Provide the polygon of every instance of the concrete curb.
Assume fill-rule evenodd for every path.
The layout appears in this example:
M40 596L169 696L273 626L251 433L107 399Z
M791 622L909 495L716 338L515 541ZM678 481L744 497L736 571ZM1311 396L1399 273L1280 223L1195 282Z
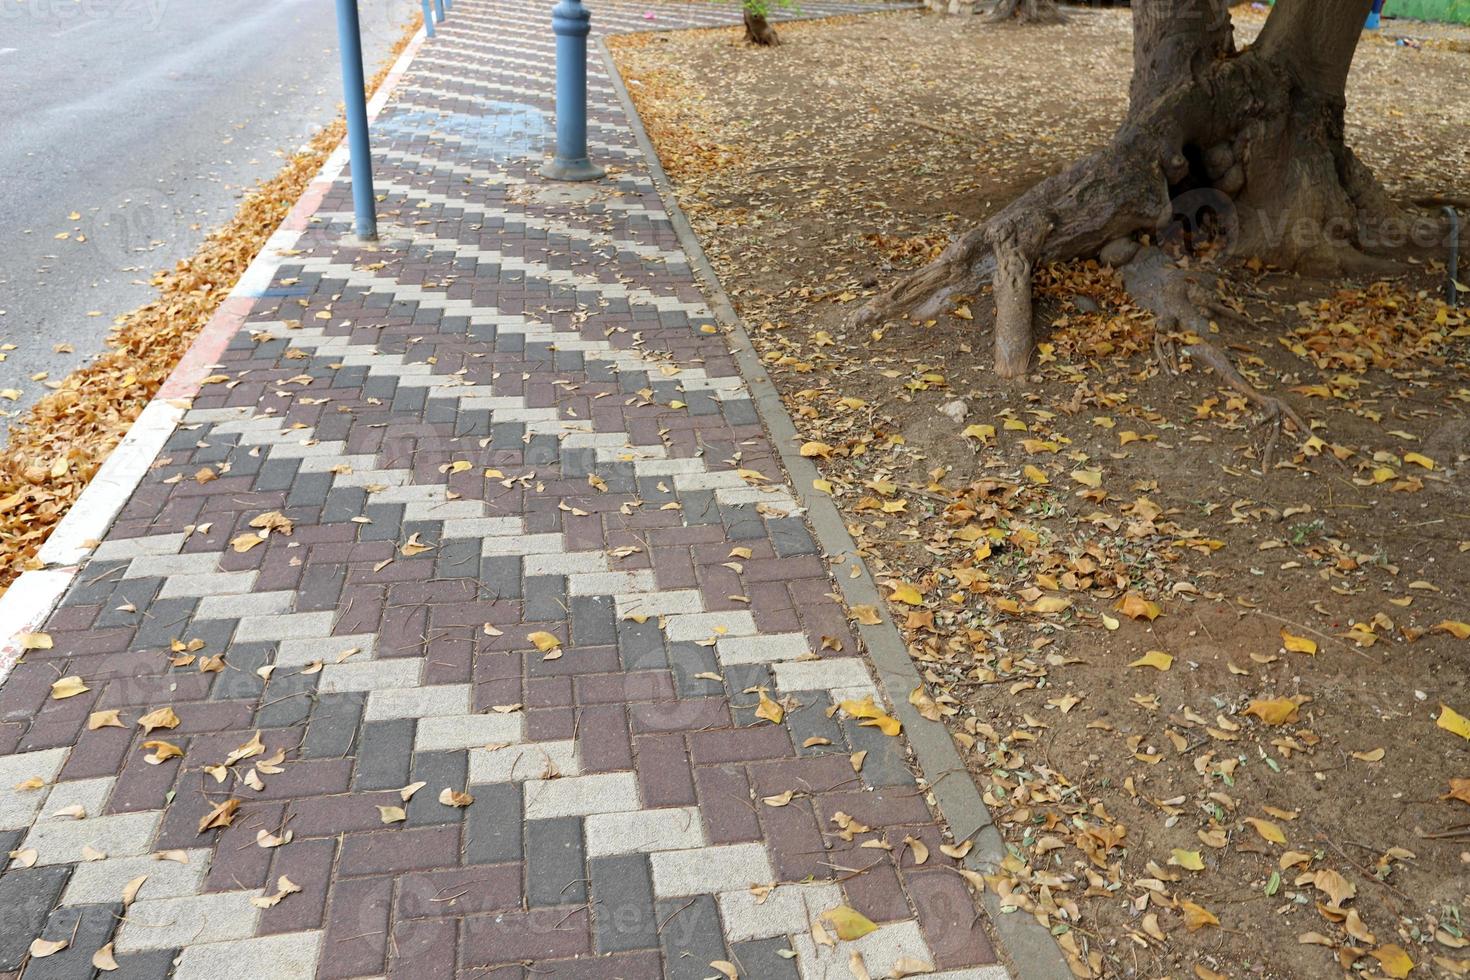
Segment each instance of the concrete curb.
M274 233L265 242L224 301L201 330L162 385L37 552L45 569L25 572L15 580L0 599L0 683L24 653L18 635L36 630L46 621L91 552L135 490L184 415L185 410L229 342L243 324L254 302L269 286L288 251L295 247L331 186L348 162L345 141L332 152ZM426 38L422 27L395 61L368 104L369 120L376 119Z
M966 867L991 874L1009 852L944 725L924 719L907 699L922 682L886 604L831 498L813 488L820 475L812 461L799 455L799 435L774 385L678 202L604 39L598 37L596 45L650 169L651 176L718 321L726 327L741 374L750 389L755 407L792 480L794 492L825 555L861 570L859 577L835 576L846 605L873 605L882 621L872 626L858 625L859 636L877 670L880 688L900 721L938 809L958 841L972 839L975 845L965 860ZM997 896L988 889L980 895L1003 955L1015 976L1031 980L1069 980L1073 976L1051 934L1031 915L1003 910Z

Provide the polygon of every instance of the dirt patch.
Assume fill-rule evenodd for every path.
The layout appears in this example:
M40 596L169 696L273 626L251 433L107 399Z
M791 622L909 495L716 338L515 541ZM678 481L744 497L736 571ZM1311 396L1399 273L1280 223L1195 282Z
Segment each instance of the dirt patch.
M614 43L620 67L691 218L851 528L883 582L927 686L915 703L947 722L1015 853L989 884L1054 929L1078 971L1110 976L1388 976L1470 974L1463 915L1470 907L1470 782L1470 745L1441 705L1470 714L1470 446L1470 326L1438 299L1445 270L1426 252L1403 280L1314 282L1260 268L1240 268L1227 299L1241 314L1213 336L1257 386L1285 395L1315 426L1307 444L1282 443L1262 476L1262 435L1246 402L1204 371L1172 376L1153 357L1153 319L1130 305L1110 272L1082 264L1051 269L1039 285L1038 306L1049 325L1032 378L1007 386L989 372L990 296L962 297L951 316L849 333L842 321L862 300L1035 182L1108 138L1124 111L1132 48L1127 11L1076 12L1062 28L1027 28L905 12L781 27L783 47L755 51L734 30L636 36ZM1349 140L1401 201L1470 187L1465 108L1448 99L1470 68L1465 31L1441 28L1418 49L1375 37L1362 45L1349 85ZM1249 39L1262 17L1243 13L1238 34Z

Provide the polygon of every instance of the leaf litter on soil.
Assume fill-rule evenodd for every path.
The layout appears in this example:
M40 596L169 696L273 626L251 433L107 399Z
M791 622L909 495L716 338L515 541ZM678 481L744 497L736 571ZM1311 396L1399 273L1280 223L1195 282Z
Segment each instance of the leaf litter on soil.
M1470 570L1470 320L1440 300L1444 257L1417 252L1407 277L1382 282L1310 281L1252 262L1236 270L1224 301L1240 315L1215 335L1254 385L1283 393L1314 427L1263 475L1252 407L1208 373L1166 378L1153 359L1154 320L1129 302L1112 272L1089 262L1052 266L1037 277L1038 308L1048 324L1027 383L1000 386L988 369L990 296L958 297L950 315L852 333L843 318L881 285L934 256L949 238L1109 136L1123 112L1131 57L1127 11L1079 11L1061 28L1026 28L908 12L782 26L783 47L754 51L725 29L614 38L614 55L679 197L798 426L796 449L813 460L887 597L925 684L909 700L948 727L1012 850L1001 868L978 883L1053 931L1078 976L1470 975L1470 947L1462 912L1470 902L1470 739L1466 591ZM1421 45L1369 37L1349 80L1349 138L1398 198L1412 200L1470 184L1463 114L1439 95L1466 71L1470 31L1436 24ZM1238 33L1248 40L1263 16L1237 8ZM851 611L859 622L881 621L867 606Z

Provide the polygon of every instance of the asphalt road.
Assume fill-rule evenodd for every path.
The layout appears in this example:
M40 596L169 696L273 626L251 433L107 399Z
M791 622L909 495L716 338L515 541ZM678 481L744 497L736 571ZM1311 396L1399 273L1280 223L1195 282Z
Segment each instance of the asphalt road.
M150 299L149 277L191 253L207 232L232 216L245 190L278 170L284 158L332 118L342 97L333 0L0 0L0 345L14 345L0 365L0 412L11 417L46 392L45 381L58 379L102 351L112 319ZM359 0L366 74L371 76L418 7L418 0ZM0 442L9 424L0 416Z

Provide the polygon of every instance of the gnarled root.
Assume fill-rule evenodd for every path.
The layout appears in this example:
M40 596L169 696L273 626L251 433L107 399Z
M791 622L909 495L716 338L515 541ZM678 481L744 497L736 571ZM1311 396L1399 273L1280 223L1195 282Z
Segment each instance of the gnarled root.
M1230 388L1238 392L1262 412L1267 433L1260 455L1261 473L1268 472L1285 423L1289 421L1302 438L1310 434L1310 427L1286 400L1262 392L1245 379L1222 350L1202 338L1209 330L1209 317L1226 318L1235 315L1200 283L1203 278L1215 278L1205 273L1177 268L1158 248L1145 247L1122 270L1125 287L1132 298L1156 317L1154 349L1161 366L1171 373L1178 373L1180 355L1209 368ZM1194 334L1194 339L1180 346L1166 335L1177 329Z
M917 271L902 278L854 312L849 319L849 327L867 328L886 320L909 314L922 320L940 313L951 297L982 284L994 273L995 263L990 254L984 225L950 242L938 258Z

